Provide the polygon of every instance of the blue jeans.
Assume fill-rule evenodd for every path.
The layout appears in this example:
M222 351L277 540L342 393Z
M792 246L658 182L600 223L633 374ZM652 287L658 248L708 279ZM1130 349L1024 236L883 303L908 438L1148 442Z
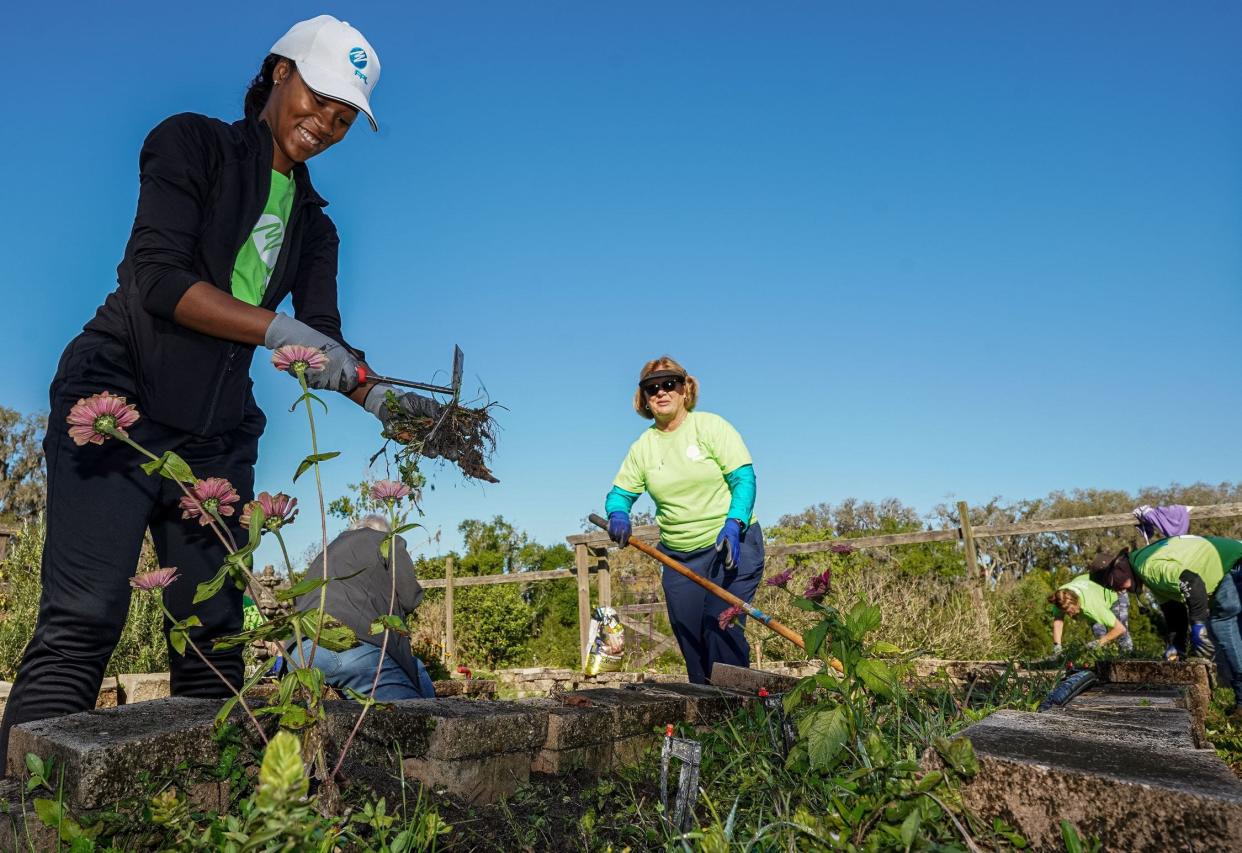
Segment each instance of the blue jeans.
M1127 630L1118 641L1118 646L1121 651L1127 653L1133 651L1133 641L1129 632L1128 617L1128 593L1119 593L1117 600L1111 609L1114 614L1121 623L1126 626ZM1095 623L1092 627L1093 634L1098 639L1102 638L1109 630L1103 624Z
M316 651L313 666L322 671L327 684L342 691L347 688L381 701L435 697L434 686L423 664L418 658L414 658L418 674L418 685L414 684L407 673L390 655L386 655L379 681L373 695L370 691L380 657L380 647L367 643L362 643L344 652L334 652L322 647ZM293 650L286 656L291 667L299 667L302 660L309 660L314 641L305 639L300 650Z
M1232 687L1234 691L1236 704L1242 707L1242 630L1239 626L1239 617L1242 613L1242 564L1234 567L1225 577L1215 591L1211 608L1209 627L1219 655L1223 657L1232 671Z
M719 616L730 605L674 570L663 568L662 583L670 623L686 664L688 680L692 683L707 684L715 662L744 667L749 667L749 646L743 631L745 616L740 617L726 632L719 629ZM661 543L658 549L701 576L707 578L748 603L752 600L764 571L765 555L762 531L757 523L745 529L741 543L739 566L733 571L724 571L723 556L712 546L690 552L678 552L668 549Z

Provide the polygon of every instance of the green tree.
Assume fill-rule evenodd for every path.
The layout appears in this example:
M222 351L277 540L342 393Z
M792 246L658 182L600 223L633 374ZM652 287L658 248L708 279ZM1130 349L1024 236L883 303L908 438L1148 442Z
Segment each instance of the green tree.
M22 415L15 410L0 406L0 520L21 521L33 518L43 511L46 498L46 477L42 450L39 437L47 429L46 415Z

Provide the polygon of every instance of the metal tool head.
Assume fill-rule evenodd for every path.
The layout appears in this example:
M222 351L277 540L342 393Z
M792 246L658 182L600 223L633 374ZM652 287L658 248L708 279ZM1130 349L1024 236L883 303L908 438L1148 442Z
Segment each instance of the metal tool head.
M459 400L464 361L464 355L460 347L455 344L454 349L453 362L450 386L452 390L452 396L454 404Z

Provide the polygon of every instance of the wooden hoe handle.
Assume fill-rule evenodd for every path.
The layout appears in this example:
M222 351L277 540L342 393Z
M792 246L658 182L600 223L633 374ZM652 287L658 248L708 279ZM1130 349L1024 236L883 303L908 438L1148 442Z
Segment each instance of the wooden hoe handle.
M670 569L679 573L728 603L741 608L748 615L805 651L805 645L801 635L709 580L697 574L682 564L642 541L630 538L628 545L651 557ZM593 524L607 531L608 523L603 517L592 513L588 518Z

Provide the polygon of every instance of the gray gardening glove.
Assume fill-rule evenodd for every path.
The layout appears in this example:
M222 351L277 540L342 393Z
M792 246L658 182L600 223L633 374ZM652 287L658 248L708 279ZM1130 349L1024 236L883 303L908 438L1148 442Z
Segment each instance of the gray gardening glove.
M359 361L340 343L306 324L283 313L277 313L266 331L264 343L265 347L274 350L286 345L301 345L315 348L323 352L329 363L320 371L307 370L305 375L308 386L316 389L339 391L346 394L356 388L359 382L358 373Z
M425 417L437 421L443 413L445 406L433 399L413 392L403 392L391 385L381 383L374 386L368 393L363 406L381 421L387 434L392 432L392 423L399 415L389 410L386 404L387 392L391 392L397 397L397 405L405 415L413 417ZM429 452L429 448L424 448L424 455L430 456L439 455ZM449 459L456 454L445 455Z

